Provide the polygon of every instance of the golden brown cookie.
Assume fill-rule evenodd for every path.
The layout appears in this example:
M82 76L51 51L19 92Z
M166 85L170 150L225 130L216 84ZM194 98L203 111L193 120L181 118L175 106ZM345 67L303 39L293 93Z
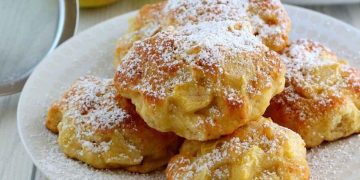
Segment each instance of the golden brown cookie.
M187 179L202 180L219 179L226 180L239 179L243 180L262 179L270 180L271 179L309 179L309 168L306 159L306 152L305 143L298 134L286 128L280 126L272 122L268 119L262 117L257 121L253 121L238 129L233 133L215 140L204 142L186 140L182 146L179 154L173 157L169 163L166 171L167 179L172 180Z
M354 133L360 132L360 72L347 64L345 60L340 60L335 54L321 44L308 40L298 40L283 52L283 59L287 67L285 90L283 92L272 99L271 104L267 111L266 115L272 118L276 123L289 128L300 134L305 141L307 147L313 147L318 145L324 141L331 141L348 136Z
M285 70L278 55L262 44L260 40L252 34L250 24L245 22L222 21L224 22L206 22L195 25L189 25L177 28L169 28L143 41L137 41L122 61L115 76L115 86L121 95L132 100L136 107L137 111L149 126L163 132L173 131L178 135L193 140L206 140L218 138L222 135L229 134L249 121L259 118L265 111L271 98L283 90Z
M167 164L168 160L175 154L182 140L173 133L162 133L150 128L146 124L136 112L134 107L129 100L123 98L117 95L112 80L98 78L91 76L85 76L76 81L60 100L52 105L49 110L46 124L49 129L55 132L59 131L58 143L62 151L68 156L86 163L96 168L123 168L130 171L143 173L155 170L160 168Z
M245 20L251 22L253 29L253 34L259 38L271 49L279 52L287 46L288 42L288 34L291 28L291 22L285 9L279 0L233 0L229 1L209 0L170 0L162 3L146 5L140 9L138 14L134 20L130 24L129 33L121 38L118 43L115 55L115 67L136 40L141 40L155 34L168 26L182 26L188 24L195 24L208 21L243 21Z

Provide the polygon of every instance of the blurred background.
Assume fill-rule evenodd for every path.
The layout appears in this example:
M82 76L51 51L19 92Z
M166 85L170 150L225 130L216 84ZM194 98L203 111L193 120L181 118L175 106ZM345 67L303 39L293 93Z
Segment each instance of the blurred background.
M0 0L0 82L8 77L18 75L18 72L26 71L30 69L35 65L46 55L56 36L57 21L59 16L57 0L34 0L30 1L24 0ZM21 143L17 133L16 122L16 110L20 93L11 95L5 96L0 96L0 179L45 179L41 172L36 169ZM80 0L80 8L76 34L81 32L96 24L119 15L138 9L144 4L157 2L160 0ZM360 3L354 3L352 4L320 5L302 5L302 7L308 8L331 16L348 23L360 29ZM16 42L12 47L7 44L6 41ZM75 2L75 0L64 0L68 2ZM6 56L12 57L12 59L5 59ZM291 3L291 0L286 1ZM315 0L310 2L317 2ZM25 16L27 18L21 19Z

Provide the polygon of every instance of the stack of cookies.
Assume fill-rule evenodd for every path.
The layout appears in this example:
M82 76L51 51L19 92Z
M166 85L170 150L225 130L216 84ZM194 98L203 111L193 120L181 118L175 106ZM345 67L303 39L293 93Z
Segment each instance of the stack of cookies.
M165 2L144 6L132 21L128 34L121 37L116 47L114 64L116 68L114 79L106 79L90 76L80 77L59 100L51 105L46 120L46 127L53 132L59 134L58 143L66 155L100 169L114 169L121 168L133 172L145 173L166 168L166 178L171 179L309 179L310 174L306 159L306 147L314 147L325 141L332 141L360 131L360 71L350 67L324 46L310 40L299 40L291 44L287 41L291 25L289 18L282 4L277 0L170 0Z

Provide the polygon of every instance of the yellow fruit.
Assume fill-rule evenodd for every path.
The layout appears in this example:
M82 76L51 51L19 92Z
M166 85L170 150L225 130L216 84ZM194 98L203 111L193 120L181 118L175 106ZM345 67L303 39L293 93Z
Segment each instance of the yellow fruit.
M91 8L98 7L106 5L113 3L114 3L119 0L79 0L80 4L80 7L83 8Z

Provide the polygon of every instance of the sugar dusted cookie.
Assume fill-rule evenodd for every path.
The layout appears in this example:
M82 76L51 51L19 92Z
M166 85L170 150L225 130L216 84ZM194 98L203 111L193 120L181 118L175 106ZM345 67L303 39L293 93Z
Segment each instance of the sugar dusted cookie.
M331 141L348 136L354 133L360 132L360 72L356 69L351 67L344 61L340 59L331 51L319 43L308 40L298 40L283 52L283 59L287 67L285 90L283 92L272 99L271 104L267 111L266 115L272 118L276 123L289 128L300 134L305 141L308 147L313 147L325 141Z
M121 95L132 100L136 107L137 111L149 126L163 132L174 132L178 135L190 140L206 140L218 138L222 135L229 134L239 127L251 120L258 119L265 111L272 97L283 90L285 69L278 54L270 50L257 39L252 33L250 24L246 21L240 22L223 21L219 22L206 22L195 25L190 24L179 28L170 28L142 41L136 42L119 66L114 79L116 88Z
M306 159L306 150L304 142L299 135L292 131L276 124L267 119L261 117L258 121L253 121L238 129L233 133L215 140L204 142L186 140L182 146L179 154L173 157L168 165L166 172L167 179L172 180L184 179L191 180L230 179L252 180L253 179L309 179L309 168Z
M166 165L171 156L175 154L182 140L173 133L162 133L150 128L141 118L136 112L134 107L130 101L119 96L116 92L112 80L108 79L102 79L91 76L79 78L64 95L61 99L52 105L49 110L46 122L47 127L51 130L59 133L58 143L62 151L68 156L72 158L77 159L96 168L105 169L122 168L134 172L149 172L161 168Z
M161 3L145 5L139 12L135 19L130 24L129 33L119 39L116 51L114 64L117 66L123 57L132 46L134 42L152 36L163 29L169 26L183 26L187 24L197 24L202 22L217 21L249 21L253 29L252 33L271 49L279 52L287 46L288 42L288 34L291 28L291 22L285 9L279 0L194 0L171 0Z

